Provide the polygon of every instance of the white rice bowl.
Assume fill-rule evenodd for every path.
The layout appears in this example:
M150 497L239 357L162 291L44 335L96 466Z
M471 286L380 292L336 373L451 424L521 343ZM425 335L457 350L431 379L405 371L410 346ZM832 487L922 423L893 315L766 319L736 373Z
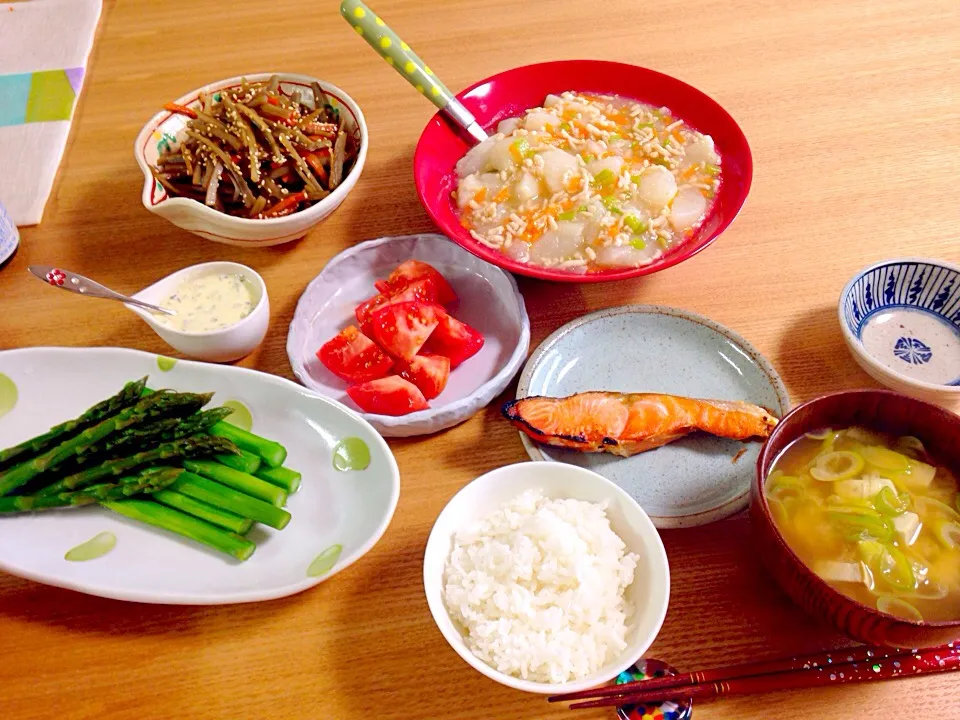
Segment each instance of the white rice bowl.
M660 536L643 509L621 488L594 472L571 464L542 461L520 463L494 469L466 485L447 503L434 524L424 554L424 588L429 608L440 632L460 658L480 673L503 685L527 692L547 694L574 692L602 685L630 667L651 647L664 621L669 600L669 566ZM620 632L612 606L591 607L571 588L563 588L561 576L568 572L572 558L598 539L584 540L581 534L590 522L576 523L580 529L568 541L569 527L563 532L565 540L548 543L550 556L567 558L550 577L543 562L530 560L531 580L534 564L540 572L537 586L524 591L507 583L511 590L489 595L489 603L469 599L471 572L490 559L493 575L484 582L497 583L507 559L502 548L490 553L469 541L479 539L472 528L524 495L527 502L536 495L525 495L527 490L541 491L544 498L604 504L610 531L621 539L624 546L616 571L622 591L623 650L614 651ZM576 679L582 670L571 666L578 658L589 667L597 656L580 652L585 646L578 622L589 623L594 642L609 643L604 666ZM568 590L565 602L580 611L570 618L543 611L550 592L559 595ZM548 654L569 653L558 672L569 678L565 681L538 680L550 674ZM555 631L531 652L532 623L554 623ZM596 556L577 569L585 573L613 572L612 556L604 550L603 572L597 568ZM518 537L532 535L529 550L539 552L538 532L525 529ZM448 585L455 598L461 586L467 594L450 604L446 599ZM566 640L565 630L575 633L580 647L576 651ZM498 601L518 617L499 618ZM474 652L484 647L494 665ZM521 587L527 581L519 570L514 584ZM461 548L457 567L451 565L457 545ZM635 562L632 583L625 563ZM608 549L616 553L617 544L608 538ZM510 627L508 632L501 632L500 620ZM480 640L481 629L492 634ZM471 639L469 624L473 626L475 638ZM527 679L522 677L525 658ZM522 513L526 525L530 514Z
M529 489L487 517L457 532L444 575L444 601L452 617L464 630L468 647L476 656L500 672L526 680L545 683L562 683L587 677L621 654L627 647L626 636L633 609L624 602L624 591L633 581L638 559L611 529L606 513L607 504L570 499L549 499L538 489Z

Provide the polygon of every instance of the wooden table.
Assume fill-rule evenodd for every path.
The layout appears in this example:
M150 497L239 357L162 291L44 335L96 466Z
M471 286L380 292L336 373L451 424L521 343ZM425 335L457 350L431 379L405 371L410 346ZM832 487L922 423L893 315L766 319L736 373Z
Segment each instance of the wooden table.
M796 403L827 391L874 384L851 362L834 313L839 290L856 269L882 258L917 254L960 262L958 182L960 175L960 19L955 0L660 1L553 2L378 0L377 9L453 89L514 65L572 57L595 57L641 64L676 76L711 94L737 118L752 145L756 166L754 189L739 220L711 249L674 269L643 279L607 285L567 286L521 281L533 325L533 346L562 324L590 310L631 302L670 304L703 313L745 335L776 365ZM169 349L123 308L45 290L24 271L30 263L56 263L130 292L188 263L234 258L259 270L269 286L275 312L266 342L242 365L292 378L285 351L286 329L302 289L333 255L364 239L432 230L412 184L412 154L420 131L434 110L357 38L337 14L337 3L108 0L70 144L42 225L22 231L22 250L0 273L0 348L35 345L123 346L164 353ZM202 608L150 606L97 599L0 575L0 715L9 720L68 718L311 719L381 718L482 720L568 717L566 710L491 683L460 660L436 631L421 590L421 560L430 525L448 499L470 479L501 465L527 459L516 433L497 417L499 400L467 423L436 436L391 442L403 476L402 498L390 529L371 554L330 582L295 597L252 605ZM139 200L142 178L132 156L132 142L142 124L161 104L215 78L272 69L318 75L346 89L360 103L369 122L371 149L363 177L343 208L304 241L278 248L243 251L197 239L145 211ZM673 572L671 608L651 654L687 669L836 647L845 641L795 608L758 567L745 516L701 528L663 533ZM959 717L960 676L726 700L698 706L697 717L740 718L922 717ZM599 710L579 718L610 718Z

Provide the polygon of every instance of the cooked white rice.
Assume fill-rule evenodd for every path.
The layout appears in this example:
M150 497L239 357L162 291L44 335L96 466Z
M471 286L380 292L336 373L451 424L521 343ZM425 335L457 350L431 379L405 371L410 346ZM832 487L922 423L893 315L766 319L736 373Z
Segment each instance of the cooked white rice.
M453 620L461 626L472 653L492 667L511 676L542 683L561 683L591 675L624 651L632 609L624 600L624 591L633 581L638 556L627 551L623 542L610 527L605 505L570 499L547 499L540 490L529 490L479 522L458 532L444 574L444 600Z

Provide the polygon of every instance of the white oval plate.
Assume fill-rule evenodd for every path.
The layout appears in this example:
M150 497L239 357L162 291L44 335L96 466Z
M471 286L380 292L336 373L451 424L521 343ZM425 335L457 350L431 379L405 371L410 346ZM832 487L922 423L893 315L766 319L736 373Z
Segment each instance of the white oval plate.
M355 562L373 547L388 527L399 497L399 470L387 444L367 423L339 404L313 394L285 379L248 369L178 360L169 371L161 371L157 355L119 348L40 348L17 349L0 353L0 373L11 379L17 394L15 406L0 418L0 446L9 447L78 415L93 404L115 393L126 382L149 374L151 387L216 393L208 408L235 399L251 410L253 431L282 443L289 450L286 465L303 473L302 487L287 502L293 519L282 532L256 525L248 536L257 542L256 552L244 563L180 537L119 517L97 506L0 517L0 570L36 581L104 597L141 602L203 605L259 601L290 595L312 587ZM371 463L365 471L337 472L332 465L332 448L341 438L359 436L370 448ZM64 553L105 530L116 534L116 547L104 556L87 562L66 562ZM306 570L322 551L337 543L343 547L338 560L328 572L319 577L309 577Z
M449 309L456 318L471 325L484 335L484 346L476 355L451 372L447 387L431 404L429 409L398 417L360 413L385 437L404 437L437 432L465 421L500 394L519 370L529 350L530 326L523 299L512 276L500 269L481 260L441 235L425 234L397 237L387 237L364 242L334 257L307 287L300 299L288 334L287 353L295 375L308 388L355 408L346 393L347 383L329 372L316 357L317 349L347 326L356 323L354 312L356 306L376 293L374 281L386 278L393 269L406 260L415 259L430 263L450 282L459 297L459 303Z
M698 314L664 306L629 305L588 314L565 325L546 339L532 355L521 376L516 397L539 395L559 397L592 390L661 393L708 399L740 400L766 407L780 418L790 409L789 397L779 375L758 350L737 333ZM625 458L604 453L592 454L539 445L524 434L520 436L531 459L571 463L593 470L623 488L638 502L659 529L697 526L727 517L747 508L760 442L746 443L695 433L666 446Z

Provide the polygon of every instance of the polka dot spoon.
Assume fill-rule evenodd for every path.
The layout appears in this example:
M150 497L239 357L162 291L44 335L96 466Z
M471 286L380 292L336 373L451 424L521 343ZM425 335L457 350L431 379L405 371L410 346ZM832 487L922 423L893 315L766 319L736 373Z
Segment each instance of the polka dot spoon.
M373 11L360 0L343 0L340 7L341 14L354 29L373 48L418 91L433 102L447 118L463 129L477 142L485 141L488 136L473 116L406 43L401 40Z

